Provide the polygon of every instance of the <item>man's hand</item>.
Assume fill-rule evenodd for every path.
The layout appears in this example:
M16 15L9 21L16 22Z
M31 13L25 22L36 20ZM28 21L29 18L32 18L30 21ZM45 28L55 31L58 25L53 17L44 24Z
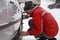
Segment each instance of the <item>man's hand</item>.
M29 35L28 32L26 32L22 31L20 35L21 36L28 36Z

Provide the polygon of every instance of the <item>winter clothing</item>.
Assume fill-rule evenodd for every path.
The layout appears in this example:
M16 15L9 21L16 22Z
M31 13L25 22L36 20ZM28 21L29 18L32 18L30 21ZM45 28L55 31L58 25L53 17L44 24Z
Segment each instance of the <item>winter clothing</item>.
M55 38L49 37L46 35L45 34L43 31L40 35L34 37L36 38L40 38L36 40L48 40L46 39L51 40L58 40ZM29 25L31 30L35 28L34 27L32 19L31 18L28 22Z
M44 12L46 13L42 16L42 15L45 10L44 9L40 7L36 7L31 15L34 27L34 29L29 29L28 31L30 35L32 35L36 36L42 33L43 32L44 32L46 36L51 37L55 37L57 35L58 31L58 26L56 21L52 15L48 12Z
M34 3L33 5L32 1L29 1L25 3L25 5L24 10L28 10L34 8Z

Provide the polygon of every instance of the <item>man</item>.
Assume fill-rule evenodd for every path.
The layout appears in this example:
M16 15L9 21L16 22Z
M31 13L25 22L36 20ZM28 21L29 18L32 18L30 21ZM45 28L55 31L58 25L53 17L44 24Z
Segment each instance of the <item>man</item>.
M58 31L58 26L55 20L52 15L48 12L47 12L42 8L38 6L40 5L35 5L30 1L29 1L25 2L25 4L24 11L29 15L30 15L31 18L32 16L32 20L29 21L29 24L31 28L26 32L21 32L21 36L34 35L35 37L39 37L39 39L37 40L48 40L46 39L51 40L58 40L54 37L57 35Z

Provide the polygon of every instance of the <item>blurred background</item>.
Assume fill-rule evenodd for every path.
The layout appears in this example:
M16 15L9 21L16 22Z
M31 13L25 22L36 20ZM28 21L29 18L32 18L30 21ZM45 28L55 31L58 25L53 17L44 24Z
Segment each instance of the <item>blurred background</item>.
M22 18L22 14L24 18L22 21L23 22L23 31L27 31L29 28L28 22L31 18L32 17L27 17L27 14L26 13L22 13L24 12L23 7L26 5L24 3L27 1L31 1L35 4L40 4L41 7L45 9L43 10L49 11L47 12L51 12L52 16L53 15L57 22L59 27L59 32L57 36L56 35L57 40L59 40L60 38L60 0L0 0L0 35L0 40L15 40L13 39L15 36L16 30L17 32L18 33L17 29L18 31L19 27L22 27L21 25L21 21L18 22L16 23L14 23L14 25L9 26L5 28L6 27L1 27L2 26L7 24L11 22L14 22L20 18L20 21ZM31 35L22 37L22 40L35 40L37 39L33 36L29 36ZM19 40L21 40L20 38Z

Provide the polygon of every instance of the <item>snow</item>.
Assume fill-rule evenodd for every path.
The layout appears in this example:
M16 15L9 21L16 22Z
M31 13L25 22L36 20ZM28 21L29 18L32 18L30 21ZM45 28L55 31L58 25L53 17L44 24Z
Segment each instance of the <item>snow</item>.
M41 0L41 5L39 5L47 11L51 12L52 16L53 15L57 22L59 27L59 31L57 37L56 35L57 40L60 40L60 36L59 38L60 34L60 9L54 8L55 9L50 9L49 10L48 5L55 3L55 1L52 1L48 0L50 1L45 0ZM29 17L28 19L24 19L23 22L24 23L23 26L23 31L27 31L29 27L28 24ZM33 37L35 36L25 36L25 38L24 36L22 40L37 40Z
M60 39L60 9L57 9L58 8L50 9L48 8L48 5L55 3L55 0L52 1L52 0L41 0L41 5L39 5L47 11L51 12L52 15L53 15L57 22L59 27L59 32L58 32L58 35L56 36L57 40L59 40ZM28 22L31 18L25 19L23 20L23 31L27 31L29 28ZM22 39L22 40L36 40L36 38L34 36L31 36L29 35L29 36L24 36ZM14 17L14 19L17 19L22 16L20 16L21 14L19 13L14 15L13 17ZM17 30L19 25L19 23L17 23L17 25L15 25L15 29L12 30ZM6 36L8 36L7 34L11 34L11 32L7 32L7 34L3 38L6 37L7 38ZM8 29L6 31L9 31L10 30L12 31L11 29ZM21 7L23 7L25 5L23 4ZM5 35L0 32L2 35ZM3 33L5 32L4 30ZM2 11L0 10L0 12ZM6 38L5 40L7 40ZM1 39L4 40L4 39ZM12 0L13 1L13 0ZM11 14L12 15L12 14ZM7 20L7 19L6 19ZM10 36L10 35L9 35ZM1 37L2 38L2 37Z

